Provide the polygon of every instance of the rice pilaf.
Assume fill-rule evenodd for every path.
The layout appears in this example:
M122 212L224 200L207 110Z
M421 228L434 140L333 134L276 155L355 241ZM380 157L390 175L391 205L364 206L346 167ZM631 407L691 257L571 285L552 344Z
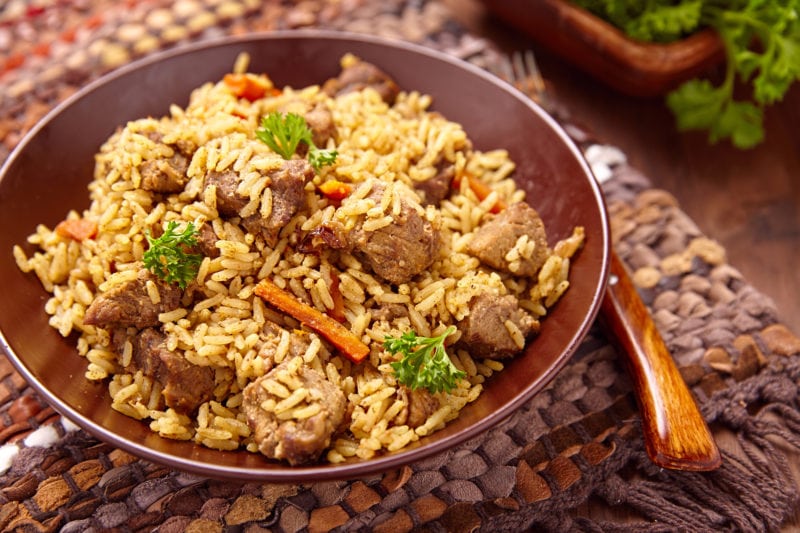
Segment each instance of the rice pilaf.
M45 306L52 327L65 337L76 334L78 353L87 359L86 379L107 380L113 409L149 424L151 430L166 438L188 440L219 450L245 449L296 464L320 458L332 463L399 450L442 427L482 393L486 379L503 368L503 359L473 350L461 327L475 314L475 298L485 294L515 302L515 314L536 325L567 289L570 259L583 244L583 228L549 248L526 234L516 238L503 255L505 270L488 266L470 246L486 221L502 216L497 209L526 201L512 178L515 167L505 150L475 151L462 126L431 110L431 97L402 89L389 103L372 86L331 94L321 86L275 88L268 75L247 73L245 57L237 62L233 72L264 91L258 98L244 98L223 80L194 89L186 109L172 104L166 117L132 120L113 134L96 155L95 175L89 186L91 205L84 213L70 211L66 220L87 220L96 224L96 233L80 239L40 224L27 241L38 249L27 255L19 245L13 249L20 269L35 273L51 296ZM330 114L334 131L320 147L337 151L336 161L311 174L301 187L302 205L271 233L252 232L247 220L268 218L284 207L276 176L287 161L255 136L263 117L273 111L305 113L321 108ZM149 234L158 235L170 221L213 229L215 253L204 253L194 280L175 296L179 305L166 311L158 307L168 296L162 283L141 274ZM382 230L397 225L402 217L412 217L437 236L430 264L402 279L393 279L356 247L342 246L308 245L326 227L367 240ZM440 336L452 324L460 328L446 340L451 361L465 375L450 392L413 391L399 383L391 365L398 357L383 348L387 336L397 337L411 330L424 337ZM157 312L156 337L166 370L151 371L137 359L144 342L138 336L141 326L103 327L84 322L94 300L130 283L139 283ZM254 293L263 278L319 312L334 316L370 349L366 360L358 364L345 357L324 336L274 308ZM293 460L269 434L316 419L329 420L324 447ZM167 405L178 384L166 390L163 373L175 369L211 379L210 395L188 409ZM184 157L181 190L161 192L146 189L148 162L175 161ZM233 215L224 213L218 190L225 182L210 183L209 175L235 177L235 193L242 201ZM248 420L245 389L258 380L257 408L270 413L271 428L258 428ZM525 329L515 317L501 321L514 350L520 351L537 327ZM432 203L421 185L444 171L450 172L443 198ZM343 399L341 416L330 415L331 389ZM537 253L542 258L534 273L515 274ZM347 194L332 196L321 192L327 182L341 184ZM360 60L348 55L341 60L344 69ZM475 191L474 182L484 185L486 192ZM405 267L401 257L392 268Z

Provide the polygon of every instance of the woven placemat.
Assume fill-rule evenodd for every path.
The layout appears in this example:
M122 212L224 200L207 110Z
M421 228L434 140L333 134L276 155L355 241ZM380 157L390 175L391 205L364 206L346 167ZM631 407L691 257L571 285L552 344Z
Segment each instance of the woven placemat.
M781 324L771 301L752 287L726 259L724 248L699 230L668 192L653 189L647 178L628 165L623 154L574 124L566 112L556 114L604 182L616 250L628 266L665 339L714 431L733 434L737 449L723 449L723 467L709 474L677 472L655 468L645 455L631 385L601 327L594 327L573 359L544 390L497 427L448 452L392 472L356 480L299 485L222 482L175 471L139 459L90 437L49 408L0 355L0 531L245 531L515 531L529 529L561 531L775 531L793 512L799 496L787 462L787 452L800 448L800 411L797 398L800 379L800 339ZM0 162L44 112L88 81L138 57L187 42L228 34L310 26L378 34L422 43L493 70L503 58L490 43L469 34L453 22L445 6L432 1L369 0L262 2L254 0L129 0L123 3L107 0L9 0L0 11ZM582 516L589 501L602 503L642 519L626 525Z

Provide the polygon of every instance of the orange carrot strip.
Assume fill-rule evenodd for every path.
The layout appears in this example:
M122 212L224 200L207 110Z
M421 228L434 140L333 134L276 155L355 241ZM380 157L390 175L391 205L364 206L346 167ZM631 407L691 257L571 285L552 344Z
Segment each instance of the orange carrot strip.
M465 172L453 179L453 186L457 188L459 187L462 179L466 180L469 187L477 197L479 201L483 201L493 190L483 182ZM489 212L496 214L506 209L507 205L502 199L499 198L491 208Z
M56 226L55 231L60 236L72 239L79 242L96 236L98 229L97 224L93 221L81 218L79 219L68 219L61 222Z
M237 98L244 98L251 102L260 99L266 94L269 87L263 81L251 76L244 74L227 73L223 78L223 82L232 92Z
M319 186L320 191L328 198L335 200L341 200L349 196L352 190L351 185L334 179L335 180L330 180L323 183Z
M289 293L281 289L271 281L263 278L257 285L254 292L268 303L295 318L327 339L339 349L349 359L355 363L359 363L364 360L369 353L369 347L344 326L332 318L299 300Z

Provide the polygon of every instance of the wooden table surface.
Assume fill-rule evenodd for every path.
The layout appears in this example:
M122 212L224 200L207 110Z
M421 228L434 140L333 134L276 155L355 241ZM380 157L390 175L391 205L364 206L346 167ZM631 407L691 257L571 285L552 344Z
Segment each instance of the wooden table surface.
M766 141L756 148L745 151L734 149L728 143L709 144L702 132L681 133L676 130L671 113L661 99L636 99L618 93L549 53L531 39L493 18L480 0L441 0L452 9L459 21L476 34L490 39L507 52L533 49L540 67L558 99L587 127L607 143L621 149L632 165L648 176L655 186L667 190L678 199L682 208L707 236L719 241L727 250L729 263L740 271L752 286L775 300L781 321L796 333L800 333L800 188L800 82L792 88L782 102L771 107L765 113ZM609 510L589 505L579 511L588 515L607 514ZM786 526L787 532L800 530L799 511ZM792 466L796 479L800 480L800 457L795 454Z

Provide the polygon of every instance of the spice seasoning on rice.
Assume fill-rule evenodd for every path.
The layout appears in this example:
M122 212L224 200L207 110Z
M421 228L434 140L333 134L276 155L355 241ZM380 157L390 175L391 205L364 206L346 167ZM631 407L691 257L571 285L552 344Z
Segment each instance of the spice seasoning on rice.
M37 276L51 296L45 307L52 326L65 336L78 334L77 352L87 360L86 379L107 381L113 409L146 423L159 435L222 450L244 449L293 464L371 457L400 449L442 428L483 392L488 379L538 331L538 324L569 286L570 260L583 244L583 228L550 247L542 221L513 181L514 165L504 150L477 151L461 126L430 110L431 97L402 89L377 67L347 54L338 77L310 87L275 87L267 75L246 72L247 57L241 56L232 75L194 89L186 109L173 105L166 116L130 121L100 147L89 192L92 205L82 213L71 212L55 230L40 225L28 240L35 253L13 248L18 267ZM273 126L292 116L298 142L263 141L265 116ZM162 234L192 229L168 251L146 253ZM410 373L428 371L450 375L445 386L419 384ZM192 257L192 267L170 276L160 266L179 266L180 257ZM386 349L387 339L406 339L407 364L397 350ZM429 341L429 353L416 351Z

